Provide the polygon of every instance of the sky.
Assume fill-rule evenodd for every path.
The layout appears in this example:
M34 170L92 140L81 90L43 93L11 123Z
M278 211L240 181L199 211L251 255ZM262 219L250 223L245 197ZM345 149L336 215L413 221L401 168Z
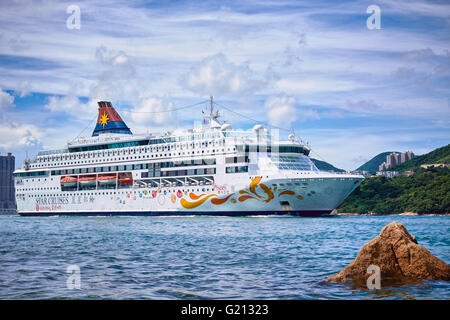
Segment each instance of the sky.
M95 125L98 100L111 101L133 132L145 134L192 127L195 122L201 122L206 105L160 113L206 100L212 94L217 103L227 108L220 109L221 117L237 129L250 129L256 124L248 118L286 129L279 133L286 136L292 130L312 147L312 156L347 170L353 170L380 152L410 150L419 155L450 143L450 3L446 1L411 1L391 0L369 1L129 1L87 1L15 0L0 2L0 155L11 151L16 157L16 167L21 167L25 154L34 159L39 150L64 148L67 142L79 136L90 136ZM368 28L375 20L370 5L379 6L379 28ZM79 7L79 19L73 9Z

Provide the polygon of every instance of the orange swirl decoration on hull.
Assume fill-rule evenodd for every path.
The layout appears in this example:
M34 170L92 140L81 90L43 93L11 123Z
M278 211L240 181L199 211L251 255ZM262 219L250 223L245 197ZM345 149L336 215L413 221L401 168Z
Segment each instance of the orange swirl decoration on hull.
M211 194L199 200L194 202L189 202L183 198L180 200L180 204L185 208L188 209L192 209L197 207L204 203L205 201L214 196L218 196L215 194Z
M282 192L279 194L279 196L284 195L295 195L295 192L288 190L286 190Z
M233 193L231 194L226 197L221 199L217 198L215 198L211 199L211 203L216 205L220 205L224 203L233 195L235 194Z
M196 200L200 198L206 194L197 195L193 193L190 193L189 196L191 199Z
M252 179L248 190L239 190L238 194L242 195L237 198L238 202L243 202L250 199L261 201L268 203L275 198L274 191L277 190L276 187L273 189L262 183L261 184L262 176L257 176ZM232 193L227 196L223 198L218 198L217 194L212 194L206 195L205 193L198 195L191 192L189 195L189 199L195 200L192 203L184 198L180 198L180 203L184 208L188 209L192 209L197 207L205 203L208 199L212 198L210 202L215 205L221 205L225 203L229 200L232 204L237 202L235 198L230 198L236 193ZM290 196L295 195L295 192L291 190L279 190L282 191L278 193L278 197L285 195L289 195ZM257 193L257 189L258 185L264 193L261 195ZM304 198L299 194L296 199L302 200ZM175 196L175 202L177 200Z
M267 203L270 202L274 197L274 195L271 189L272 188L267 187L266 185L261 183L260 186L267 195L269 197L263 201Z
M252 196L246 195L244 195L240 197L237 199L241 202L242 202L249 199L256 199L256 200L258 199Z
M261 182L261 176L256 176L258 177L252 178L249 188L249 190L259 198L261 198L261 196L257 194L255 188L256 190L257 185Z

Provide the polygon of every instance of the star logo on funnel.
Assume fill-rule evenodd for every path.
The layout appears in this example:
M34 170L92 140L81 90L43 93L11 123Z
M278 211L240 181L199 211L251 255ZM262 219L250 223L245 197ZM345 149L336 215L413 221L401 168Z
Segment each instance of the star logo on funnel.
M101 117L100 120L100 124L104 125L103 126L103 128L104 128L106 124L107 124L109 119L107 114L106 113L105 111L104 113Z

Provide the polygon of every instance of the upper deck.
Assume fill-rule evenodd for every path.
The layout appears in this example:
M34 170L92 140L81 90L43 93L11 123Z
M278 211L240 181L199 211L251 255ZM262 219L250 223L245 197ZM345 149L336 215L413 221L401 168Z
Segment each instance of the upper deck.
M53 150L40 151L34 159L25 163L23 169L15 171L19 173L48 169L53 170L58 169L94 167L103 164L111 164L151 162L156 162L168 159L176 161L183 161L187 159L212 158L221 155L240 157L248 157L251 153L264 154L304 155L308 156L310 149L305 143L291 134L288 141L280 141L277 131L270 131L260 125L255 125L251 130L236 130L226 123L221 124L217 119L219 115L211 110L209 122L192 129L169 131L157 134L138 135L127 132L123 132L122 128L128 128L109 102L99 102L99 114L97 124L92 137L80 137L68 142L65 148ZM115 126L109 126L110 120L116 120ZM282 159L292 163L292 159Z

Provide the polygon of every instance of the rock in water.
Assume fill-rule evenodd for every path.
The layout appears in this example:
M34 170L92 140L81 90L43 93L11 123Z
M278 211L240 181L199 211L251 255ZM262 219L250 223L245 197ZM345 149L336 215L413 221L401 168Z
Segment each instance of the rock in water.
M371 264L380 267L381 281L404 281L425 279L450 281L450 266L441 260L432 255L426 248L418 244L415 237L411 236L403 225L399 223L393 222L383 228L380 234L362 247L356 258L346 267L340 272L335 275L329 277L326 281L339 282L344 282L348 280L352 280L356 282L365 282L371 274L367 273L367 269Z

